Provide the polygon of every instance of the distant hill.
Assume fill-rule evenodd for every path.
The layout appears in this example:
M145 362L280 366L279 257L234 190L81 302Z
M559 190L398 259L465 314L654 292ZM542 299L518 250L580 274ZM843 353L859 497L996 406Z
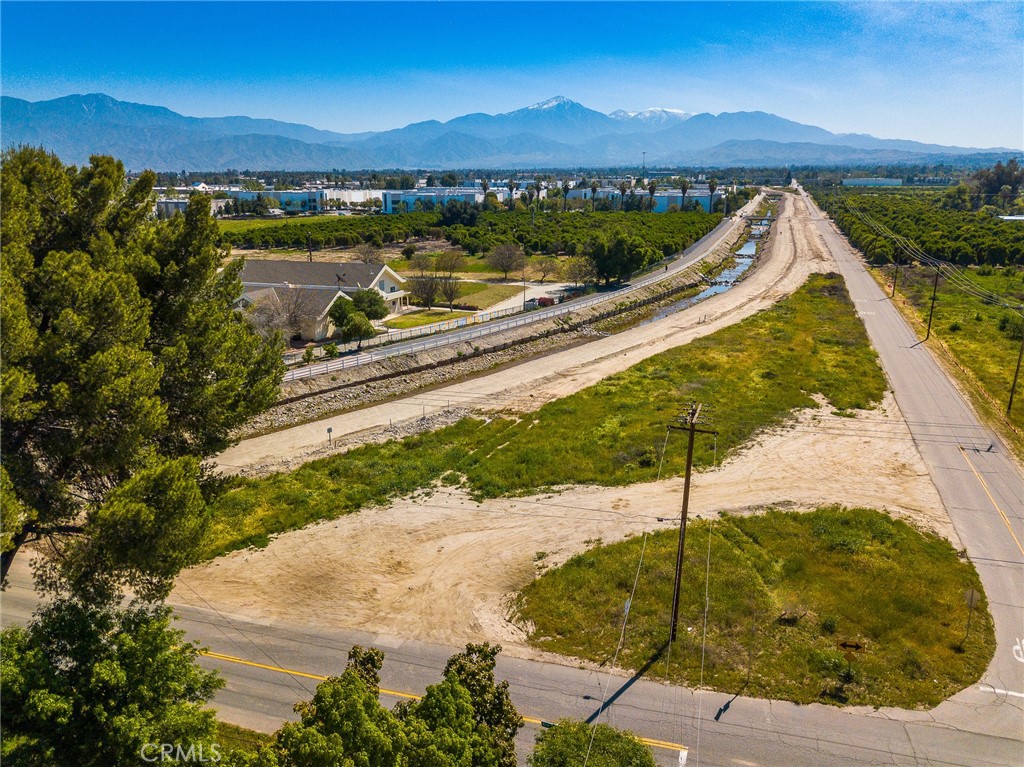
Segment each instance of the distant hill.
M163 107L119 101L102 93L31 102L8 96L0 97L0 137L4 147L24 144L43 145L69 163L82 164L94 153L116 155L129 169L188 170L261 169L294 170L491 167L519 168L636 165L645 152L648 164L729 165L850 164L932 162L986 152L1005 154L1016 150L965 148L877 138L864 134L839 134L763 112L707 113L692 115L677 109L660 108L604 114L560 96L515 111L493 115L475 112L445 122L425 121L388 131L345 134L286 122L242 116L207 118L186 117Z

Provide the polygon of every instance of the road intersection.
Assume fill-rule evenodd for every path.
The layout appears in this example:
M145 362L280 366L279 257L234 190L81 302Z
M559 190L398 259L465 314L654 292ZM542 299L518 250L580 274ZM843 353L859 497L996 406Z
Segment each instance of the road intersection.
M514 703L528 721L517 744L522 755L528 751L540 723L566 717L587 720L599 715L602 721L649 738L659 764L839 766L887 764L1024 765L1024 548L1022 474L997 437L979 422L966 402L829 221L804 197L810 215L802 224L815 229L843 275L934 482L971 560L981 575L996 628L997 653L982 679L930 711L801 705L671 686L639 677L522 658L499 657L498 678L509 679ZM291 705L310 696L319 677L340 673L352 644L374 645L386 653L381 686L391 691L385 701L418 694L437 681L448 657L462 648L358 631L330 632L257 622L213 608L198 594L179 589L175 610L187 635L210 649L202 664L220 670L228 683L213 702L225 720L268 731L293 716ZM36 604L26 564L18 561L10 589L4 596L3 623L23 622Z

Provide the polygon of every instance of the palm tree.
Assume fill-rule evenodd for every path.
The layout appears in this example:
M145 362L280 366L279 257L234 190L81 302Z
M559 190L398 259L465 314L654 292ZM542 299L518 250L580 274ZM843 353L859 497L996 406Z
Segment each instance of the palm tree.
M678 183L681 191L682 197L680 207L681 210L685 210L686 194L688 190L689 186L687 179L683 176L679 176Z
M591 190L592 194L592 211L596 209L596 194L598 190L599 186L598 182L595 180L593 180L590 185Z
M513 179L509 179L506 185L509 191L509 210L514 210L514 192L517 190L519 186L518 182Z
M654 197L657 187L656 182L652 180L648 186L648 191L650 199L649 207L652 213L654 209Z
M630 187L625 180L619 183L620 199L620 211L624 209L624 203L626 190Z
M717 189L718 183L716 178L711 178L708 183L709 191L709 205L708 212L711 212L713 208L713 195L716 189Z
M563 212L567 211L567 194L571 187L570 183L568 179L564 179L561 184L561 188L563 197Z
M483 192L485 196L489 190L490 186L489 182L485 179L481 181L481 187Z

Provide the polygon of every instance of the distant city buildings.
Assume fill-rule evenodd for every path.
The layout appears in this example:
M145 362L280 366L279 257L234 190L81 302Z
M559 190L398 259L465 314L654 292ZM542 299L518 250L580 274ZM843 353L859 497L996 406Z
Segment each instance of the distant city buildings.
M844 186L863 187L889 187L902 186L902 179L886 178L845 178L841 181Z
M342 182L331 184L325 181L310 182L300 189L248 189L235 185L215 185L198 182L189 186L160 188L154 211L162 218L184 211L190 195L198 192L212 196L214 214L235 213L228 201L245 202L265 200L271 203L268 215L317 214L350 207L379 207L383 214L393 214L440 208L452 200L481 205L489 195L501 206L510 200L539 195L540 199L550 198L552 191L562 192L562 181L543 181L533 178L464 179L456 187L426 186L423 178L416 180L416 187L407 189L361 189L359 182ZM568 200L584 201L607 200L614 208L622 207L622 184L628 188L624 196L644 198L649 196L644 179L624 176L602 178L591 181L578 177L569 180L570 188L564 193ZM726 190L718 188L712 196L707 185L699 182L687 190L685 197L677 190L663 188L654 194L654 212L665 213L675 206L679 208L711 210ZM844 181L863 186L878 181L891 185L901 183L898 179L849 179Z

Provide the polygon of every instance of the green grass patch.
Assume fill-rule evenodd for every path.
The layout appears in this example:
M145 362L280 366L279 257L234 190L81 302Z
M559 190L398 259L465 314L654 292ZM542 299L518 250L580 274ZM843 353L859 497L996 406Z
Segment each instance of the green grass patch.
M483 256L470 257L464 255L463 264L457 273L462 275L471 274L473 278L488 277L500 278L501 274L487 264ZM388 265L393 269L404 276L413 276L418 273L411 261L403 258L391 261ZM440 253L426 251L426 255L435 258Z
M228 753L232 752L244 754L252 754L257 752L261 747L272 743L274 739L272 735L262 733L224 722L218 720L216 735L214 739L222 753Z
M1021 344L1020 332L1024 332L1024 319L1007 309L984 301L940 278L931 334L941 340L958 364L967 370L987 396L1004 413ZM1004 297L1009 304L1024 304L1024 272L1013 268L965 269L964 276L980 288ZM926 324L931 300L934 271L919 267L903 268L897 288L909 301L920 321ZM1019 383L1014 409L1009 416L1010 423L1019 430L1024 430L1024 385Z
M995 648L993 624L984 599L973 615L969 640L965 642L968 610L962 593L969 588L983 591L974 566L960 559L948 541L872 510L829 507L805 513L771 510L762 515L693 521L688 527L677 640L667 652L678 531L662 531L649 535L619 663L625 669L645 669L645 674L693 686L700 683L705 587L709 594L703 680L707 687L725 692L795 701L913 708L933 706L981 677ZM520 593L517 606L521 618L534 623L530 641L546 650L603 662L611 659L619 639L625 602L637 573L642 537L592 549L545 573ZM840 640L857 640L866 647L849 663L837 645ZM706 570L710 529L710 570Z
M465 303L474 305L482 309L486 309L523 292L521 285L509 284L495 284L479 282L462 282L460 288L460 301Z
M812 275L801 289L777 305L726 329L656 356L569 397L548 403L536 412L521 418L466 419L442 430L380 445L368 445L308 464L295 471L256 480L240 480L238 486L217 501L203 554L208 557L249 545L265 545L269 535L345 514L427 487L447 473L451 482L462 482L478 498L529 493L554 486L581 483L623 485L655 479L667 426L691 399L713 405L719 456L746 443L759 430L783 423L795 409L816 406L813 395L820 394L837 410L868 408L880 400L886 386L881 370L840 276ZM669 440L663 475L681 475L685 462L684 442L678 436ZM697 467L710 466L714 459L711 439L700 439L693 458Z
M406 329L443 321L456 319L471 315L471 312L461 311L450 311L446 309L436 309L424 310L410 313L388 320L385 324L388 328L397 329Z

